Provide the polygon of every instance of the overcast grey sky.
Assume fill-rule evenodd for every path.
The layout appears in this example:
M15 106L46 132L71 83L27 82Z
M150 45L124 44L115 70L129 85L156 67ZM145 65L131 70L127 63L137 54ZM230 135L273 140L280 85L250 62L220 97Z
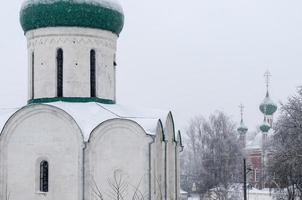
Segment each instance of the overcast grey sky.
M238 122L240 117L238 105L242 102L245 106L245 120L251 131L264 119L257 107L265 95L264 73L268 68L272 74L271 96L276 102L285 101L288 96L295 93L297 86L302 85L302 0L147 0L120 0L125 12L125 26L118 42L117 97L119 103L172 110L177 124L181 129L185 127L191 117L201 114L207 116L215 110L221 110L232 116ZM0 11L0 55L1 59L0 76L0 92L1 98L0 107L13 107L25 105L27 96L27 72L26 41L19 23L19 10L23 0L11 0L1 2Z

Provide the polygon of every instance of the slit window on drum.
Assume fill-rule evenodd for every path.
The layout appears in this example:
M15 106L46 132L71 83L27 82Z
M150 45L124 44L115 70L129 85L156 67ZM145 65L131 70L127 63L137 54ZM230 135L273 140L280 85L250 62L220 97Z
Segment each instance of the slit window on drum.
M57 62L57 97L63 97L63 51L62 49L58 49L57 52L57 58L56 56Z
M91 93L91 97L96 97L96 55L95 50L91 50L90 53L90 81Z

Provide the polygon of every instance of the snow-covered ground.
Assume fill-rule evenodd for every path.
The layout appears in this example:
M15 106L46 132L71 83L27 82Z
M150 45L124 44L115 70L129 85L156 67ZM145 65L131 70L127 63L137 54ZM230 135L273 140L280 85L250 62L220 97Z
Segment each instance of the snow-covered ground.
M200 200L200 198L198 194L192 194L191 197L188 198L188 200Z
M255 188L251 189L253 190L248 190L248 200L272 200L273 198L273 196L272 191L266 188L261 190L259 190Z

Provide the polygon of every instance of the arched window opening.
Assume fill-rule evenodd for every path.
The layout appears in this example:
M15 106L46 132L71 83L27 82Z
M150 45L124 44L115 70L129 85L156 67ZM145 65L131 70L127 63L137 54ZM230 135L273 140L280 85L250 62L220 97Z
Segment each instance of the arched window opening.
M48 188L49 186L48 182L49 172L49 166L47 161L42 161L40 164L40 191L43 192L48 192Z
M35 62L34 61L35 55L34 57L34 52L32 52L31 59L31 98L34 99L34 82L35 84L34 77L35 79L34 72L35 72L34 67Z
M57 50L57 58L56 56L57 60L57 96L59 97L63 97L63 51L61 48Z
M95 50L91 50L90 53L90 81L91 93L91 97L96 97L96 55Z

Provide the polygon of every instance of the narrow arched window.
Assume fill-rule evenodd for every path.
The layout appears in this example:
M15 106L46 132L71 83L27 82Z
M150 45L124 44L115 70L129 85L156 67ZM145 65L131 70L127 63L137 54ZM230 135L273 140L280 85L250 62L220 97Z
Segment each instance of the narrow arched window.
M90 53L90 81L91 93L91 97L96 97L96 55L95 50L91 50Z
M47 161L42 161L40 164L40 191L43 192L48 192L48 188L49 186L48 182L49 170L49 166Z
M34 72L35 72L34 67L35 62L34 61L35 55L34 57L34 52L32 52L31 59L31 98L34 99L34 82L35 84L34 77L35 79Z
M57 50L57 58L56 56L57 62L57 95L58 97L62 97L63 95L63 51L61 48Z

